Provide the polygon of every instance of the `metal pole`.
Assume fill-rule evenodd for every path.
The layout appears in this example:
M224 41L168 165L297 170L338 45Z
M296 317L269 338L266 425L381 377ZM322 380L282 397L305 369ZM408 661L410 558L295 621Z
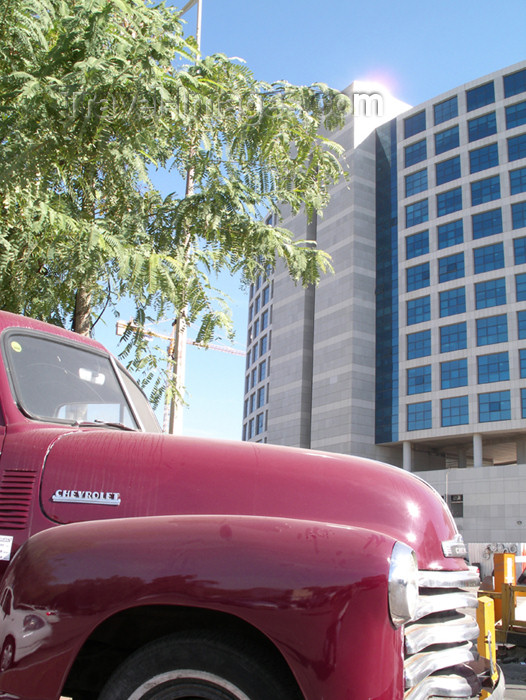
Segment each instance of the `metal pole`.
M171 372L178 394L171 397L169 409L168 426L166 424L166 410L164 430L168 427L168 434L182 435L183 429L183 414L182 397L184 386L186 367L187 323L186 309L182 308L173 326L172 339L169 352L170 358L174 363ZM182 8L181 15L191 8L197 3L196 41L198 50L200 50L201 42L202 10L202 0L191 0ZM193 168L188 168L185 197L191 196L194 191L194 173Z

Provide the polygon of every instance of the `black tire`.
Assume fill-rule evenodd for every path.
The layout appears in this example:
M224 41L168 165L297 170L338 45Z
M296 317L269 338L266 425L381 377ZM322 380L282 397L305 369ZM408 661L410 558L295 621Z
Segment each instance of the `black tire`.
M5 641L0 654L0 672L4 672L13 666L14 662L15 654L15 644L13 638L9 638L5 640Z
M234 646L228 645L209 634L188 634L164 637L140 649L129 657L110 678L98 700L298 700L298 692L288 686L293 684L283 683L281 668L277 671L273 660L265 661L253 654L246 654Z

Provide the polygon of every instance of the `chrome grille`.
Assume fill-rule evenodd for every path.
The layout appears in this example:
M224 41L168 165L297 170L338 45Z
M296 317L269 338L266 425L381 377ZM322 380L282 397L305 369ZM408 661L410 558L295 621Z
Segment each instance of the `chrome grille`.
M405 626L405 658L404 662L405 700L424 700L435 697L448 698L469 698L478 696L481 689L480 681L468 664L477 658L476 643L478 628L476 621L478 575L474 568L461 572L423 571L419 573L419 602L415 618Z

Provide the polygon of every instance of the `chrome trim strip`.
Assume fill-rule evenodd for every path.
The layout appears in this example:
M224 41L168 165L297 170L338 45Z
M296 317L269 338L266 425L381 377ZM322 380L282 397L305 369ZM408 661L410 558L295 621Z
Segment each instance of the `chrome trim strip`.
M461 618L444 621L439 621L427 623L414 623L406 625L405 634L406 653L411 654L417 653L428 646L436 644L454 644L459 642L477 640L479 629L476 620L469 615L463 615Z
M451 675L447 676L434 676L427 678L418 685L418 687L408 691L404 696L404 700L426 700L431 697L460 698L473 698L473 690L469 682L461 676Z
M426 652L415 655L407 659L404 665L405 688L411 688L422 682L427 676L436 671L445 669L456 665L473 661L475 657L472 651L472 644L468 642L465 644L438 651Z
M419 571L419 586L422 588L453 588L478 587L481 583L475 567L471 567L466 571Z
M459 591L455 592L433 595L421 595L419 601L416 613L413 619L416 620L432 613L446 611L453 611L459 608L477 608L477 597L475 593L470 593Z

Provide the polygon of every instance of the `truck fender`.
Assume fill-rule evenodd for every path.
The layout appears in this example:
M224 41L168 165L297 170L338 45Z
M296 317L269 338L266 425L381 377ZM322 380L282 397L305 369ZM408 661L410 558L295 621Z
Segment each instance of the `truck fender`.
M378 697L396 697L391 684L401 682L394 660L401 658L401 635L389 622L387 582L390 556L394 542L391 537L366 529L302 520L260 516L186 515L121 519L68 524L43 531L30 538L17 552L2 583L13 591L14 605L40 613L52 628L50 634L42 635L42 642L12 668L0 673L0 699L5 693L42 700L57 698L76 656L88 637L110 617L143 606L174 606L208 610L233 616L259 631L280 651L306 697L348 697L341 692L344 685L359 698L360 677L367 677L371 693L371 674L378 679ZM356 677L349 662L351 657L371 666ZM377 649L393 649L379 673L377 661ZM24 632L21 627L13 632L15 639Z

